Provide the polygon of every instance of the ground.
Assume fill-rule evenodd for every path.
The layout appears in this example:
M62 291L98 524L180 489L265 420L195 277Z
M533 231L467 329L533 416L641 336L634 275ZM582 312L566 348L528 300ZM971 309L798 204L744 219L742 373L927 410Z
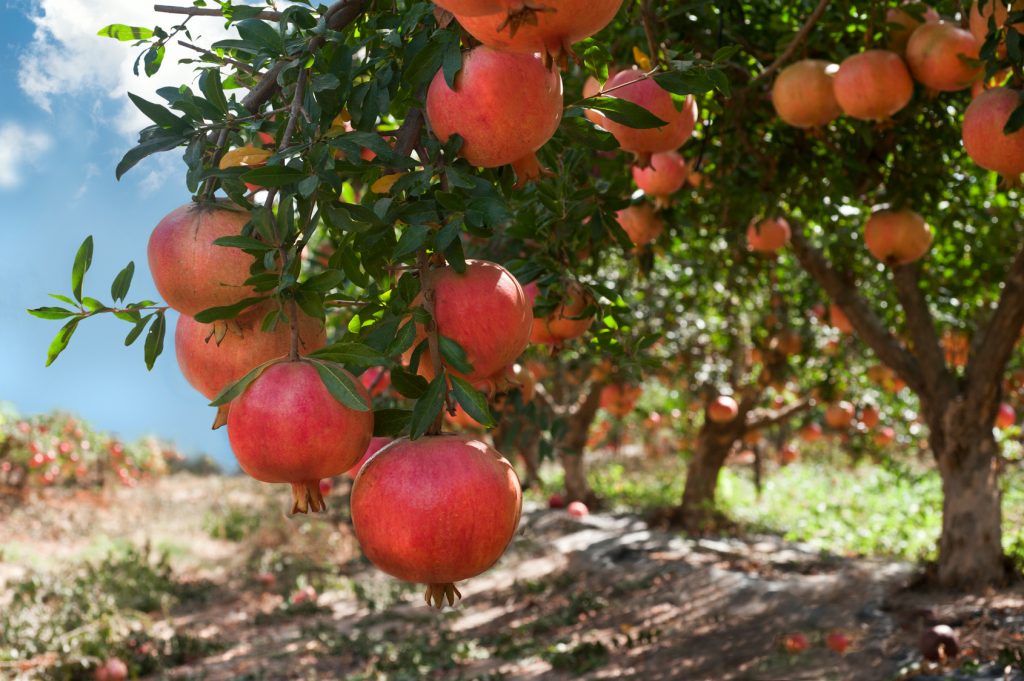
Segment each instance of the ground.
M1024 678L1015 668L1024 647L1024 590L1014 589L978 597L955 597L912 589L919 570L909 562L834 556L766 533L691 540L650 528L635 514L593 514L581 521L531 502L511 550L492 571L460 585L464 598L456 608L437 612L425 607L419 587L404 585L379 574L360 558L344 510L348 483L341 482L329 498L333 511L322 517L286 518L285 491L241 478L175 476L105 496L61 491L6 510L0 516L0 530L5 538L0 570L5 589L35 574L61 574L127 551L143 564L158 565L162 553L170 557L165 579L122 561L106 563L100 572L132 575L134 592L149 589L157 596L134 606L149 612L125 625L139 632L133 649L152 678L221 680L264 679L529 679L748 680L755 681ZM945 667L923 665L916 644L924 608L956 627L967 655ZM44 652L0 667L0 678L75 678ZM826 633L839 629L854 641L844 656L823 645ZM810 638L810 650L796 655L784 651L783 637L799 632ZM319 591L316 603L289 603L307 583ZM141 639L163 652L147 656Z

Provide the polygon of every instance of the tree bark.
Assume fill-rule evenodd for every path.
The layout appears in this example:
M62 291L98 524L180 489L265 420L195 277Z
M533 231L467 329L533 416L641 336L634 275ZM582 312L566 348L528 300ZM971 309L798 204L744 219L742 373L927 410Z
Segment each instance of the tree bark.
M741 438L745 430L743 421L740 417L727 424L716 424L708 420L699 432L696 450L687 468L687 474L682 501L679 510L678 522L688 533L699 533L710 529L716 524L717 514L715 499L718 480L726 459L735 442Z
M559 458L563 468L566 497L566 502L578 500L593 506L599 501L587 482L584 460L584 453L590 428L600 407L600 397L604 383L595 380L568 418L568 429L558 445Z

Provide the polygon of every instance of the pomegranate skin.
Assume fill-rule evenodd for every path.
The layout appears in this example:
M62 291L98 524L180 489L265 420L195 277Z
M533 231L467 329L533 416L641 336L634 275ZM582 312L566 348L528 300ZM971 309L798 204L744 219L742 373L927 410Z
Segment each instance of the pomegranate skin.
M634 180L639 188L647 195L657 197L668 197L680 190L685 184L689 174L687 163L677 151L668 151L653 154L648 167L633 166L632 173Z
M966 152L979 166L1015 179L1024 172L1024 128L1009 135L1004 134L1003 129L1010 116L1022 102L1021 92L1001 87L988 90L978 95L968 107L964 115L963 130L963 141Z
M664 223L648 202L629 206L617 212L616 216L620 225L630 238L633 244L638 247L655 241L664 232Z
M622 418L630 414L634 409L637 401L642 394L642 390L640 386L623 383L611 383L603 386L600 397L600 407L614 416Z
M903 265L916 261L928 252L933 238L932 232L922 216L911 210L876 211L865 224L864 238L866 247L875 258L889 265Z
M709 405L707 412L711 421L721 424L730 422L738 416L738 405L735 399L730 396L720 395Z
M786 219L778 219L766 219L759 222L752 222L748 227L747 236L748 248L753 251L765 253L774 253L788 244L791 236L791 229Z
M296 499L295 512L305 512L303 502L317 510L323 509L318 480L340 475L354 466L365 453L373 433L373 412L350 409L336 400L323 384L315 367L306 361L285 361L270 366L231 403L227 423L230 444L242 470L257 480L274 483L292 483ZM348 375L365 405L370 406L370 397L358 380ZM314 494L311 499L301 498L304 493ZM339 371L345 371L338 365L333 366Z
M852 324L843 310L838 305L832 304L829 309L829 321L831 325L842 334L852 334L854 329Z
M901 110L909 103L913 95L913 83L904 61L898 54L885 50L869 50L847 58L842 62L834 80L834 92L839 105L848 116L863 120L885 120Z
M571 53L571 45L595 34L609 24L623 4L623 0L544 0L542 11L520 14L518 22L514 15L510 22L509 11L502 11L485 16L467 16L456 14L456 18L465 30L484 45L507 52L544 54L547 60L560 60ZM515 23L515 31L509 23ZM524 2L517 2L520 8Z
M781 71L773 84L772 93L772 101L776 112L783 121L792 126L800 128L810 128L826 125L837 118L842 112L835 97L833 86L833 76L828 71L835 71L836 65L823 60L805 59L794 63Z
M825 415L826 424L831 428L836 429L843 429L849 427L853 421L855 410L852 404L846 401L839 402L830 404L826 410Z
M270 332L260 331L258 319L248 324L237 323L237 328L229 328L219 345L213 336L213 324L203 324L186 315L180 315L175 332L175 351L180 370L190 385L211 401L227 386L237 381L255 367L275 358L288 355L291 345L291 330L289 324L281 322ZM321 320L301 314L299 319L300 349L304 354L323 348L327 344L326 331Z
M191 317L208 308L232 305L251 294L251 289L244 286L254 259L239 249L212 245L216 239L227 236L238 236L244 226L250 219L250 214L226 202L198 204L193 203L180 207L162 219L151 234L148 244L148 261L157 289L170 307Z
M426 100L427 117L434 132L443 143L456 133L464 139L459 154L474 166L493 168L533 158L536 151L548 141L558 128L562 116L563 102L561 76L555 71L547 69L539 58L531 54L512 54L480 46L465 54L462 69L456 77L454 90L449 88L442 71L438 71L429 87Z
M492 262L468 260L465 273L460 274L450 267L441 267L430 272L431 283L435 292L435 318L440 334L457 342L464 350L474 370L463 376L471 382L486 379L499 373L516 360L528 346L533 322L532 309L518 280L503 267ZM421 359L421 367L427 375L433 375L429 354L425 352Z
M579 283L572 281L566 287L564 300L546 317L534 317L532 325L530 342L536 344L550 344L554 345L577 338L585 334L593 324L594 317L576 319L594 302L588 292ZM523 288L532 309L540 289L535 281Z
M940 16L932 7L926 7L922 16L923 21L902 8L889 8L886 13L886 23L891 25L888 38L888 49L903 55L912 34L922 23L932 23L940 21Z
M344 474L351 479L356 479L359 472L368 460L375 454L393 441L393 438L385 437L372 437L363 457L351 468Z
M508 3L501 0L435 0L435 4L439 7L459 16L480 16L494 14L508 9Z
M925 86L934 90L950 92L966 89L982 75L982 66L971 66L963 61L961 57L978 60L980 45L970 32L947 22L924 23L913 32L906 49L906 59L913 77Z
M698 113L696 102L692 96L686 98L681 110L677 110L670 94L659 86L652 78L642 78L643 72L635 68L618 72L605 86L605 90L619 87L607 95L629 101L647 110L668 124L659 128L637 129L608 119L602 124L618 141L622 149L637 154L644 162L653 153L676 150L689 139L693 132Z
M496 563L510 543L519 524L522 501L521 487L513 467L499 453L482 442L463 435L426 436L414 441L403 438L382 449L366 463L354 482L351 498L351 516L357 538L367 558L381 570L401 580L432 585L450 584L478 575Z

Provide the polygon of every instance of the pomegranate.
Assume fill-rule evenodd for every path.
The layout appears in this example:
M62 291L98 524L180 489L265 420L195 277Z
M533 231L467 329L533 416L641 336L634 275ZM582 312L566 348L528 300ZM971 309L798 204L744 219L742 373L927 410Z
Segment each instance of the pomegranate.
M440 334L456 342L462 347L473 370L464 377L471 382L485 380L496 375L514 362L528 346L533 322L532 309L520 284L506 269L492 262L469 260L464 273L460 274L448 265L429 271L429 283L434 289L435 321ZM423 353L420 362L421 372L428 377L434 374L429 353Z
M885 120L905 107L913 97L913 83L903 59L896 53L885 50L869 50L847 58L843 61L834 79L834 92L839 105L846 114L861 120Z
M329 496L333 488L333 483L331 479L322 479L319 483L319 488L321 496L325 497Z
M602 388L600 399L600 407L614 416L621 418L632 412L638 399L642 393L640 386L623 383L609 383Z
M925 6L923 14L912 13L902 8L889 8L886 13L886 22L889 26L889 33L888 48L897 53L904 54L908 42L914 30L925 22L932 23L940 21L940 16L933 8Z
M686 183L689 173L687 163L677 151L667 151L653 154L651 158L650 165L646 167L636 166L632 167L632 175L638 187L647 195L663 199L679 191Z
M998 409L995 421L996 428L1005 429L1015 424L1016 416L1014 408L1010 405L1006 403L1001 403Z
M291 329L289 323L279 322L271 332L261 332L258 318L247 322L228 324L219 341L217 326L213 324L203 324L184 314L178 318L175 334L175 349L179 368L189 384L211 401L225 388L240 379L256 366L289 353L291 344ZM327 341L325 328L320 320L301 313L299 317L300 348L305 354L326 346Z
M572 281L566 287L564 300L549 315L540 318L534 317L530 339L531 343L557 345L565 341L580 337L588 331L594 321L594 317L579 318L585 310L593 304L593 298L587 290L577 282ZM540 289L535 281L523 288L532 309Z
M738 405L735 399L730 396L724 395L719 395L708 405L707 412L708 417L712 422L722 424L730 422L736 418L738 414Z
M780 450L780 460L782 465L789 465L797 462L801 456L798 449L794 444L787 444Z
M825 644L830 650L840 655L844 654L851 644L851 641L848 635L841 631L832 631L827 634L825 638Z
M951 367L962 368L968 363L970 348L970 342L968 336L962 332L948 329L943 332L941 342L944 352L945 360Z
M874 442L876 446L883 447L894 441L895 437L895 431L892 427L884 426L877 431L874 436Z
M659 86L653 79L644 77L644 72L634 68L618 72L605 86L606 91L616 88L607 95L637 104L667 124L664 127L639 129L609 120L603 125L618 141L623 150L636 154L642 165L646 165L653 153L676 150L692 136L698 113L696 102L692 96L686 98L681 110L678 110L670 94Z
M345 474L350 478L354 479L363 466L370 458L384 447L391 443L394 439L386 437L373 437L361 459L351 468Z
M589 76L584 83L582 90L582 97L585 99L601 94L603 86L594 76ZM586 109L584 112L585 117L593 123L603 128L607 127L605 124L606 118L604 114L597 110L593 109ZM621 70L614 67L609 67L608 72L608 79L613 77Z
M981 167L1016 180L1024 172L1024 128L1009 135L1004 134L1003 129L1010 116L1022 102L1021 91L1001 87L988 90L975 97L964 114L963 131L963 142L967 154Z
M458 592L453 583L481 574L497 561L511 541L519 523L522 503L521 487L512 465L491 447L466 435L426 436L414 441L403 437L379 452L364 465L354 483L351 498L351 515L356 536L367 558L383 571L402 580L427 584L426 600L440 608L445 598L453 605Z
M319 480L342 474L354 466L364 454L372 436L373 420L369 395L359 382L337 364L323 361L333 372L347 377L367 408L364 412L352 409L338 402L324 385L315 367L307 361L283 361L270 366L231 403L227 421L230 444L242 470L262 482L291 483L294 497L293 513L324 510L325 506L319 489Z
M924 23L913 32L906 49L906 59L913 77L930 89L941 91L958 91L967 88L982 76L982 65L971 65L964 59L975 60L979 58L980 45L970 32L950 23Z
M577 500L569 503L566 508L567 512L571 517L578 518L582 518L589 515L589 508L581 501Z
M507 1L499 0L435 0L436 5L456 15L463 16L480 16L494 14L508 9L509 5Z
M853 420L855 413L853 405L846 401L839 401L829 405L825 413L825 422L830 428L838 430L846 428L850 426Z
M811 59L806 59L795 62L781 71L774 82L772 90L772 102L777 114L786 123L797 128L810 128L826 125L838 117L842 112L836 99L833 88L833 79L838 67L827 61Z
M245 298L253 292L243 284L248 279L253 258L237 248L216 246L212 243L220 237L238 236L251 215L227 202L191 203L177 209L162 219L153 232L148 242L148 260L157 289L168 305L180 312L192 316L208 308L231 305Z
M831 326L843 334L851 334L854 330L853 326L844 312L838 305L834 304L829 307L829 319Z
M799 654L807 651L810 647L810 642L807 636L799 632L784 635L782 642L783 647L789 654Z
M315 604L318 598L318 594L315 588L310 585L306 585L298 589L291 594L289 601L292 605Z
M890 266L903 265L916 261L927 253L932 243L933 233L922 216L911 210L884 210L873 213L864 227L864 238L866 247L874 257Z
M96 681L123 681L129 677L129 671L125 662L120 659L115 657L105 661L103 665L96 670L95 675Z
M383 394L390 386L390 373L386 368L379 366L369 368L360 375L360 381L363 385L370 393L372 397L377 397Z
M513 163L519 185L537 177L541 173L535 152L549 140L557 129L561 120L563 106L561 77L556 71L548 70L536 55L502 52L480 45L465 54L462 68L456 77L454 90L449 87L441 69L435 76L427 91L426 110L433 131L443 143L456 133L464 139L459 154L473 165L491 168Z
M565 503L564 498L559 494L555 493L549 496L548 503L548 509L561 509L565 507Z
M753 251L765 253L774 253L789 243L791 232L788 222L782 218L768 218L755 223L753 220L748 227L747 234L748 248Z
M860 418L861 423L863 423L866 428L871 429L875 428L880 423L880 413L877 407L869 404L863 407Z
M800 432L801 436L806 442L811 443L817 442L824 435L821 426L817 423L812 422L803 427Z
M520 0L511 0L505 4L514 10L519 6L519 11L501 11L484 16L467 16L456 13L456 18L464 29L483 44L506 52L523 53L541 53L547 62L564 60L566 56L572 54L571 45L595 34L609 24L623 4L623 0L544 0L540 2L524 2Z
M654 207L648 203L642 203L629 206L617 212L617 220L619 224L629 237L633 244L638 247L646 245L658 239L664 230L664 223L656 213Z
M1024 4L1019 0L974 0L969 16L969 24L970 30L979 44L985 43L988 35L990 18L997 30L1005 26L1011 9L1015 12L1024 11ZM1005 38L997 50L997 57L1002 58L1006 55ZM1024 22L1018 22L1012 26L1020 33L1024 33Z

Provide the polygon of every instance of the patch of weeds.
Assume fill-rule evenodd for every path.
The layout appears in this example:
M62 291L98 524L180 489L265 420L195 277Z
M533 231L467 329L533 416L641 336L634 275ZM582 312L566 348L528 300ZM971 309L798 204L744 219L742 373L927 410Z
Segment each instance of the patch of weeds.
M574 645L562 642L549 647L543 654L543 658L549 662L555 670L578 673L585 673L601 667L608 662L610 655L609 651L603 643L597 642L584 642Z
M234 542L240 542L247 538L261 525L261 514L254 512L250 508L237 505L222 505L207 512L203 522L203 528L211 538Z
M358 602L372 612L381 612L404 600L406 596L421 590L422 586L391 579L358 579L351 581L350 585L354 596Z

